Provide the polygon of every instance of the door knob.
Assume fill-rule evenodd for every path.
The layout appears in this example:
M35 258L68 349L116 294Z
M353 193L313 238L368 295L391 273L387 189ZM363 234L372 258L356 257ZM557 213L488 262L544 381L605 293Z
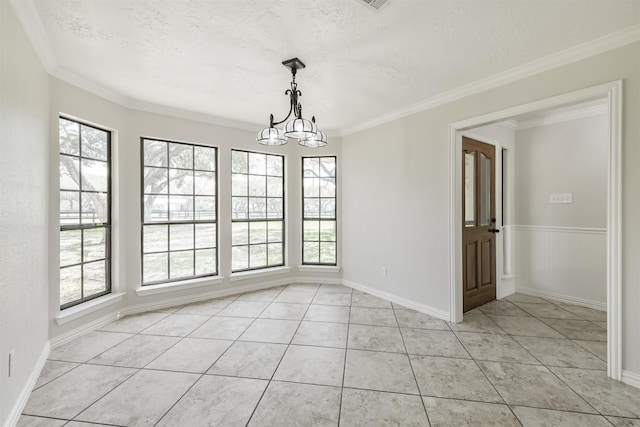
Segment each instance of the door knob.
M492 229L487 230L492 233L498 233L501 231L499 230L494 228Z

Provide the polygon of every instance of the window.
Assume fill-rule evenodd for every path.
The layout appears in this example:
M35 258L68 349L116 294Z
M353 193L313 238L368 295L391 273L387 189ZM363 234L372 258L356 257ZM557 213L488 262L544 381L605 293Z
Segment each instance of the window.
M217 252L217 149L213 147L143 138L142 143L142 170L142 284L146 285L216 275L218 271Z
M64 309L110 292L110 166L110 132L69 119L60 117L59 126L60 228L60 307Z
M235 272L284 265L284 156L273 155L251 152L232 150L232 271Z
M303 264L316 265L337 265L336 249L337 235L336 207L336 157L304 157L303 163Z

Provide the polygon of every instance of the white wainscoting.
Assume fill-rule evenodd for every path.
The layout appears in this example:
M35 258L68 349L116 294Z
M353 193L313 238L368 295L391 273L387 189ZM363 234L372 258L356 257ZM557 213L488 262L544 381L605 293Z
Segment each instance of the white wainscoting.
M602 310L606 309L606 258L607 238L606 229L592 228L558 227L518 225L513 227L516 280L516 290L520 292L553 298Z

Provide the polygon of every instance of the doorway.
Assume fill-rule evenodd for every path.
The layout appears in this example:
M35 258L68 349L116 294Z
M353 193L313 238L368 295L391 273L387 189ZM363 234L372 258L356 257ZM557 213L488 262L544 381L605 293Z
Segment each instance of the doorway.
M607 313L607 352L608 376L619 381L622 375L621 362L621 321L622 317L621 308L621 154L622 105L621 103L622 81L616 81L480 116L454 123L450 125L450 267L450 317L452 322L461 322L463 315L463 282L464 278L463 259L464 246L462 234L463 212L463 166L462 131L507 120L520 115L589 101L605 97L608 101L609 138L607 142L608 156L606 261Z
M500 231L496 228L495 198L495 147L491 145L463 136L462 140L463 160L462 199L464 218L462 225L463 253L463 311L466 312L496 299L496 241L495 234Z

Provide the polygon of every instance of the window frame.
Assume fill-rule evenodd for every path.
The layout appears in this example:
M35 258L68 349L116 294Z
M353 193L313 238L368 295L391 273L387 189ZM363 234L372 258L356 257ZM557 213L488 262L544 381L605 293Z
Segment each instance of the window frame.
M269 156L277 156L282 158L282 214L282 218L277 219L265 217L267 218L251 219L252 218L243 219L233 219L233 201L231 207L231 232L232 236L231 243L231 273L233 274L272 269L286 266L286 235L287 237L286 228L286 156L282 154L257 151L242 149L231 149L231 156L233 156L233 152L241 152L249 154L263 154ZM251 238L250 227L251 222L282 222L282 262L278 264L262 266L262 267L249 267L245 269L233 270L233 248L240 246L248 246L247 265L250 265L250 252L252 244L250 242ZM245 245L233 245L233 223L248 223L248 243ZM246 196L233 196L233 167L231 167L231 181L230 196L232 201L234 197L244 197ZM253 175L248 172L248 162L247 165L247 177ZM268 241L267 243L267 265L268 263ZM265 178L275 176L264 174ZM265 199L269 198L265 193ZM256 243L252 245L258 245L262 243ZM249 199L249 194L245 197Z
M219 277L220 273L219 252L219 182L219 147L210 145L152 137L141 136L140 141L140 206L141 210L140 245L140 283L142 288L170 283L174 283L210 277ZM169 144L177 144L214 149L215 155L215 221L194 219L190 221L171 221L169 210L167 221L145 223L145 208L144 204L145 190L145 183L144 179L145 167L153 167L167 169L167 188L170 185L170 172L169 155L167 151L167 167L145 166L144 151L144 141L156 141L166 143L169 151ZM195 274L196 261L195 252L196 232L194 227L198 224L215 224L216 228L215 239L216 254L215 259L215 273L197 274L171 279L170 236L172 224L177 225L184 224L193 226L194 239L193 256L193 271ZM146 225L166 225L168 234L167 251L152 253L167 253L167 279L144 282L144 230ZM195 157L192 169L183 169L193 171L195 180L195 171L210 172L195 168ZM195 197L195 185L191 196ZM171 195L168 189L167 196ZM172 252L181 252L177 250Z
M315 266L320 267L324 266L329 267L337 267L338 263L338 240L339 236L338 229L338 163L336 155L326 155L324 156L301 156L301 169L300 167L301 177L301 253L301 265L306 266ZM305 206L304 165L305 159L322 159L325 158L333 158L335 166L335 192L334 196L335 210L335 214L333 218L324 218L320 217L316 218L309 218L305 217ZM329 263L318 262L318 263L305 262L304 257L304 245L305 241L304 232L304 227L305 221L316 221L320 222L327 221L331 221L335 222L335 262ZM319 245L322 241L318 240Z
M112 195L112 151L111 147L112 137L112 131L86 122L81 120L60 114L58 118L58 129L61 119L77 123L79 130L78 139L79 143L78 156L60 152L60 131L58 130L58 164L61 155L77 158L79 162L78 177L78 202L80 219L78 224L69 224L63 225L60 221L60 206L58 206L58 218L59 224L58 243L60 239L62 231L72 231L77 230L81 232L80 245L81 262L65 266L65 268L81 266L81 298L61 305L59 293L59 306L61 311L112 293L112 205L111 201ZM94 161L107 162L107 189L106 193L107 211L107 221L102 223L82 224L82 163L83 159ZM84 261L84 230L105 228L105 280L106 290L89 296L84 296L85 280L84 265L100 260ZM107 137L107 145L106 160L84 157L82 153L82 126L105 132ZM59 272L64 267L60 265L60 245L58 244L58 252L59 256L58 267ZM58 198L63 190L62 190L58 181ZM59 276L58 283L59 291L61 288L61 281ZM60 166L58 165L58 177L60 177ZM96 191L83 191L87 192L98 192Z

